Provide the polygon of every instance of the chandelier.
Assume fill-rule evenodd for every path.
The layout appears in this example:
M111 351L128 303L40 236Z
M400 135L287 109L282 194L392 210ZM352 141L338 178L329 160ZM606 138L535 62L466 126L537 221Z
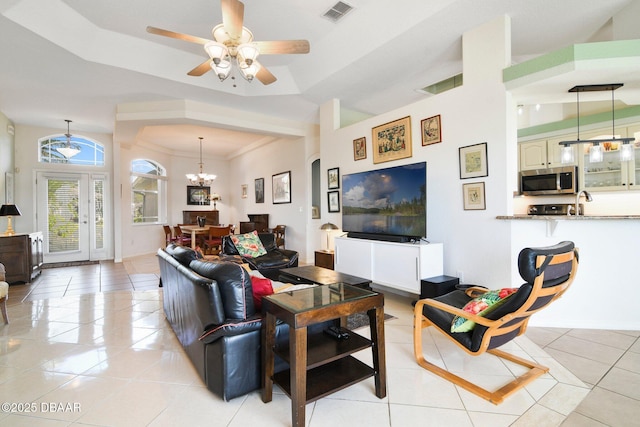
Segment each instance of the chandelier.
M55 149L67 159L69 159L80 153L80 149L72 147L71 143L71 139L72 135L70 133L69 129L69 125L72 120L66 120L68 129L66 135L65 133L66 139L66 144Z
M208 186L216 179L216 175L204 173L203 171L202 150L202 143L203 137L199 137L200 143L200 151L199 174L186 174L187 178L192 185Z
M634 146L630 144L636 139L630 137L616 138L615 127L615 114L614 91L624 85L621 83L614 84L604 84L582 85L575 86L568 91L576 93L577 121L577 136L576 140L562 141L558 143L563 146L561 153L561 163L574 163L574 153L570 145L588 143L592 144L589 150L589 163L595 163L603 162L604 158L603 152L603 148L600 144L607 144L611 145L620 143L619 154L620 152L620 161L628 161L634 159ZM580 140L580 101L579 94L582 92L605 91L610 89L611 93L612 133L612 138Z
M223 82L229 75L234 62L241 74L247 81L251 82L259 70L260 65L256 60L260 52L256 46L251 43L253 39L253 34L247 28L243 27L241 36L238 41L231 39L224 28L224 24L219 24L211 31L216 41L210 41L203 46L205 50L212 60L210 64L213 71L218 77Z

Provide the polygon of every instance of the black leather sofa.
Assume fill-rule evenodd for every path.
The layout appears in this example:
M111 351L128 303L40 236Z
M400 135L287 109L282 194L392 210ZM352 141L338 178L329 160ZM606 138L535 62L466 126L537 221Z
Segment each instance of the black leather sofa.
M170 244L164 249L159 249L157 255L159 260L163 295L163 308L168 321L207 388L225 400L229 400L260 388L261 384L261 360L260 343L262 321L261 314L255 312L250 278L246 270L240 265L227 262L208 262L198 259L196 252L186 247Z
M242 261L250 265L251 269L257 270L265 276L273 280L278 280L279 270L285 268L298 267L298 252L292 250L280 249L276 246L275 234L271 233L258 233L259 238L268 253L256 258L245 257L240 255L230 236L223 236L221 257L228 256L241 256Z
M158 249L157 254L159 260L163 297L163 306L166 317L182 346L208 389L227 401L255 390L261 388L261 340L262 314L255 311L250 277L247 271L238 263L199 260L196 252L187 247L170 244L164 249ZM288 340L288 327L280 322L276 328L276 341L280 346ZM275 372L287 369L288 365L283 360L276 358ZM311 332L320 332L328 323L309 327Z

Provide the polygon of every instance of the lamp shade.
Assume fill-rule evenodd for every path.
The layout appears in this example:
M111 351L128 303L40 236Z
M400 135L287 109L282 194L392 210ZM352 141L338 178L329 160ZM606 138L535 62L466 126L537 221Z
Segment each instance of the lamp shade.
M324 224L319 228L322 230L337 230L340 228L335 225L335 224L329 222Z
M15 204L5 204L0 207L0 216L21 216L21 212Z

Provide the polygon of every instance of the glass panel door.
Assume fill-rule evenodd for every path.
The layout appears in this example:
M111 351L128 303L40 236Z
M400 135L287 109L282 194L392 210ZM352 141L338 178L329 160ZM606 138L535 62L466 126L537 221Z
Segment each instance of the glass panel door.
M90 234L89 220L88 175L84 174L67 174L45 173L40 172L37 178L37 208L38 228L43 231L44 243L44 263L50 263L89 260Z

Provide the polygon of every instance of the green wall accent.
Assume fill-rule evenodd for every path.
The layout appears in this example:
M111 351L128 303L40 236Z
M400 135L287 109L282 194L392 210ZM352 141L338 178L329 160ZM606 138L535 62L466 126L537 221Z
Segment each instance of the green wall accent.
M572 62L575 62L598 59L610 59L640 56L640 40L622 40L618 41L600 42L573 45L507 68L503 69L503 82L506 83L519 78Z
M567 129L575 129L577 126L577 118L573 118L564 120L521 129L518 130L518 138L525 137L557 131ZM580 126L600 123L611 123L612 115L611 111L580 117ZM616 120L637 116L640 122L640 106L633 106L624 109L616 110L615 115Z

